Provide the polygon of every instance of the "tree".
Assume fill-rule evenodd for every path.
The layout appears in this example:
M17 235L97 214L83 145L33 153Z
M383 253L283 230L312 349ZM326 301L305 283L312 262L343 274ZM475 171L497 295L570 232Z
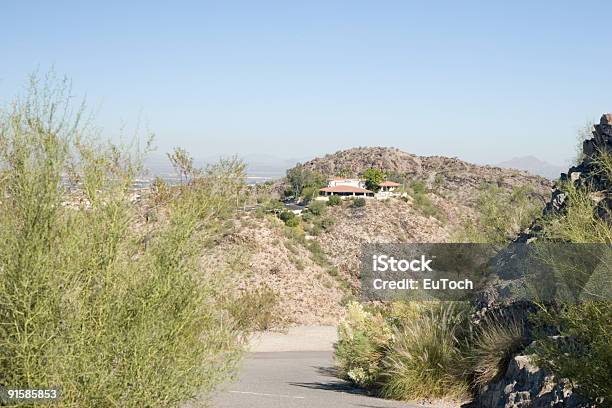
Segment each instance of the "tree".
M366 183L365 182L366 188L377 193L380 189L380 184L384 181L384 177L383 173L379 169L373 168L368 168L363 174L364 179L365 177Z
M324 185L324 179L322 175L316 172L304 168L303 164L298 164L287 171L286 178L290 185L290 190L294 197L302 197L305 190L309 193L309 196L312 195L312 191L317 190Z

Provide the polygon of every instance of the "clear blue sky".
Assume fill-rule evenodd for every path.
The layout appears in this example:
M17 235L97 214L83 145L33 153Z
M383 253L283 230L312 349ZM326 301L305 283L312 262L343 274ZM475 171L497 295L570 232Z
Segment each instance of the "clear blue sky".
M532 154L555 164L572 156L577 128L612 108L612 37L609 1L446 1L236 1L110 2L15 1L2 3L0 31L0 98L5 102L23 89L28 74L37 69L45 73L50 68L73 79L74 94L87 95L88 105L97 111L97 122L109 136L123 124L134 126L140 118L157 134L157 144L161 152L180 144L198 157L235 153L242 154L267 153L283 157L306 157L360 145L394 146L416 154L457 156L471 161L493 163L516 156Z

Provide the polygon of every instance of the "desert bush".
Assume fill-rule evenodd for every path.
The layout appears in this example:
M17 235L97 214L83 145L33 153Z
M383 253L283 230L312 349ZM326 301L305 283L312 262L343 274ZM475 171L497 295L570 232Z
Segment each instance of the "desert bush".
M597 206L596 202L592 199L592 193L587 189L577 189L569 182L565 187L567 204L563 214L556 214L543 220L544 233L548 238L577 243L612 243L612 227L610 223L596 214Z
M291 227L295 227L299 225L300 221L298 217L293 213L289 211L285 210L285 211L281 212L279 216L280 219L284 222L286 226Z
M356 208L358 208L365 207L366 203L366 199L361 197L357 197L357 198L352 199L351 207Z
M415 196L416 195L424 194L427 192L427 188L426 184L422 181L412 181L409 185L409 186Z
M522 323L512 316L508 317L490 314L481 322L475 331L463 361L473 379L473 385L477 388L481 388L505 373L511 358L524 348L526 340Z
M579 392L594 399L602 397L607 404L612 400L612 383L610 379L612 367L612 311L609 301L587 301L582 303L564 305L560 308L542 308L541 312L532 318L538 330L537 340L532 349L535 355L535 359L538 364L551 370L557 377L569 379ZM555 336L550 336L551 330L559 334Z
M341 204L342 203L342 199L338 196L334 195L328 198L330 199L327 201L327 205L330 206L336 206Z
M457 242L488 243L506 243L524 229L540 214L542 205L541 201L534 198L529 188L523 187L516 188L508 193L496 186L486 186L477 198L476 211L476 219L463 222L453 234L452 241Z
M338 327L339 340L335 345L335 359L340 375L361 387L372 387L376 384L382 368L382 360L386 348L392 337L391 328L380 313L375 311L367 311L363 306L356 302L352 302L348 304L347 314L344 321Z
M241 332L225 308L227 299L220 300L233 280L226 277L239 271L201 270L198 262L201 245L215 238L234 209L237 189L244 180L244 165L234 162L225 162L193 175L191 182L179 187L177 197L169 202L167 217L150 232L134 227L137 215L129 200L128 188L139 169L137 152L87 137L87 128L80 123L80 111L71 111L65 87L38 83L34 79L29 96L2 113L0 124L0 158L3 175L0 179L0 369L0 385L28 388L61 387L62 398L57 405L64 407L159 407L178 406L184 401L211 390L233 373L241 353ZM75 186L80 193L74 203L66 203L68 186Z
M327 231L331 229L335 223L335 220L331 217L325 216L323 217L317 217L317 218L313 220L313 229L320 231Z
M462 360L462 345L469 335L468 309L462 304L427 302L392 302L387 304L366 308L356 303L349 303L347 318L339 327L339 341L336 346L336 361L342 376L359 386L375 390L384 397L398 399L453 397L463 396L468 388L468 384L458 366Z
M424 398L463 397L467 394L468 386L466 379L457 373L457 364L462 358L461 343L468 317L464 309L452 303L435 303L423 308L416 319L409 321L402 320L394 331L394 342L382 361L383 369L380 375L381 387L381 395L387 398L406 400Z
M266 330L278 323L276 309L279 301L277 293L273 291L270 287L265 284L261 286L244 292L236 299L232 300L229 304L228 310L238 325L246 331L255 330Z
M309 212L316 216L320 216L325 214L326 210L326 206L325 202L321 201L313 201L308 207Z
M433 217L441 221L446 221L446 217L444 213L437 207L436 207L427 194L427 188L425 183L421 181L414 181L410 183L410 194L413 199L413 206L422 214L427 217Z

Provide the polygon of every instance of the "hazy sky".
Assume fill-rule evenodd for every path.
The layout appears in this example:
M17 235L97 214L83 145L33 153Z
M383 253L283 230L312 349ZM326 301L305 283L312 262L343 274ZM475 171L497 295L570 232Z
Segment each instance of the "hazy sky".
M235 153L242 154L267 153L283 157L307 157L360 145L394 146L415 154L456 156L470 161L495 163L516 156L532 154L556 164L573 155L576 131L585 123L612 109L612 32L610 28L610 3L605 1L373 1L227 1L117 2L7 1L2 4L0 31L0 97L4 102L22 90L28 74L37 69L45 73L50 67L72 79L75 95L87 95L88 105L97 111L97 122L111 136L124 123L132 127L141 119L156 135L161 152L179 144L198 157Z

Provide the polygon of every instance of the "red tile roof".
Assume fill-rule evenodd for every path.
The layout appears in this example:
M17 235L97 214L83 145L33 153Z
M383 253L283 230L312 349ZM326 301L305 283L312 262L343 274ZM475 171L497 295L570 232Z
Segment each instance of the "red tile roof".
M396 187L400 186L400 184L395 182L390 181L386 181L379 184L382 187Z
M352 192L359 193L374 193L371 191L366 189L354 187L352 186L335 186L331 187L325 187L320 189L320 191L327 192L334 192L341 193L339 192L354 193Z

